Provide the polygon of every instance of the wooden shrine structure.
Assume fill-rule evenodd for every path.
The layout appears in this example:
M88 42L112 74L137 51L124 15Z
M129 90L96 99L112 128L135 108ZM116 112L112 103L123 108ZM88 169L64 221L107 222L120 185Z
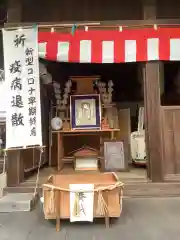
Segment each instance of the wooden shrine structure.
M118 1L113 6L111 2L99 4L97 11L93 11L94 7L91 3L91 1L87 1L85 5L81 8L71 0L63 2L59 1L52 5L50 1L45 4L43 0L34 10L34 1L29 1L25 4L18 0L8 0L8 22L5 26L15 26L30 25L30 23L38 23L41 25L40 29L58 25L65 21L75 23L84 20L85 15L88 22L97 21L101 24L93 27L96 29L117 28L124 25L127 28L140 28L158 26L179 27L180 23L180 17L178 5L178 1L164 1L148 0L138 1L133 11L129 6L131 1ZM180 114L180 110L178 106L174 107L168 106L161 106L160 99L160 79L164 78L163 73L163 62L157 61L153 62L140 63L140 70L144 84L145 127L146 137L146 142L148 149L148 178L155 182L160 182L166 180L166 178L179 180L180 167L179 160L179 136L180 131L178 121ZM20 154L20 151L9 151L7 167L8 179L8 185L11 186L17 185L24 180L24 163L25 159L29 158L29 152L25 154ZM50 165L57 165L57 137L64 138L65 151L66 153L66 147L71 148L66 142L70 135L74 146L77 135L71 136L72 133L52 132L52 138L53 148L51 152L51 158ZM100 138L95 136L105 135L102 132L89 137L89 142L91 138L98 142ZM121 125L119 131L114 134L121 138L124 134ZM124 112L119 113L121 121L127 113ZM108 11L109 6L113 7L112 12ZM71 9L75 7L76 9L73 13L73 17ZM61 31L65 31L64 26ZM86 132L86 136L91 133ZM67 157L64 161L69 161ZM75 134L81 135L81 132ZM70 148L67 152L71 152ZM83 146L83 139L82 144L78 144ZM78 145L76 149L80 147Z
M74 155L80 157L84 161L91 158L91 161L95 161L92 157L96 155L98 162L99 169L102 171L119 170L127 170L128 163L123 156L124 153L124 146L120 136L121 134L120 124L118 116L118 111L115 104L112 101L113 84L110 80L107 87L105 83L101 82L99 76L88 77L82 76L75 77L70 77L69 80L76 83L76 90L73 95L69 94L69 99L66 101L57 99L57 105L53 107L52 117L59 117L63 120L63 125L61 129L57 130L52 129L50 139L51 137L52 145L49 150L49 159L50 165L57 165L59 171L63 168L65 163L72 163L73 167L75 159ZM90 127L91 125L83 127L73 126L72 117L73 119L73 102L77 96L77 101L83 101L86 99L85 105L95 97L99 101L94 110L96 113L96 119L99 115L100 120L99 125ZM111 155L114 154L116 162L112 163L108 163L108 159L112 161L111 156L108 157L104 148L106 145L110 153L109 143L114 143L111 147ZM97 168L91 166L90 170ZM123 147L119 148L120 143ZM119 151L123 151L122 155ZM62 91L67 93L67 90ZM82 168L86 170L86 167ZM75 117L77 117L77 113Z

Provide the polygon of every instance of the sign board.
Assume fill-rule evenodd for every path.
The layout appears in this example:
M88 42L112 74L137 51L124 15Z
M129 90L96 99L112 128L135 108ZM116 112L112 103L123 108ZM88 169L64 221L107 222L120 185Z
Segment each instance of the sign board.
M125 170L126 167L124 153L124 149L123 142L121 141L117 142L115 141L112 141L108 142L104 142L104 154L105 166L105 170L110 171Z
M6 148L24 147L29 146L38 145L42 145L41 115L40 96L40 86L39 69L38 46L38 32L37 28L32 27L32 28L23 29L19 30L9 30L3 29L3 37L4 59L5 82L6 88L7 99L6 120Z

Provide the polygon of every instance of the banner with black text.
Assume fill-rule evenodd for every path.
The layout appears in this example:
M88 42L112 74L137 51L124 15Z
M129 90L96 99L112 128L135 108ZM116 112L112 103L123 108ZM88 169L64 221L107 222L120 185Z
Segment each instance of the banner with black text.
M24 147L29 146L38 145L42 145L41 113L40 96L39 62L38 53L38 29L34 27L26 29L10 30L3 29L3 37L4 59L5 82L6 88L7 99L6 120L6 148Z

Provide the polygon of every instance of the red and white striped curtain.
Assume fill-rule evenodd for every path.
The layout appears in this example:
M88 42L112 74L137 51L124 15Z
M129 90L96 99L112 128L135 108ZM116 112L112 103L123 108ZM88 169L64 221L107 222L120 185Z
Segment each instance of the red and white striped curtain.
M160 60L179 61L180 59L180 28L158 28L157 30L149 28L145 28L143 29L137 29L131 30L127 29L122 31L112 30L104 31L106 30L92 30L86 31L78 30L72 35L71 33L47 32L39 32L39 57L47 59L62 62L98 63L118 63L129 62L152 61Z

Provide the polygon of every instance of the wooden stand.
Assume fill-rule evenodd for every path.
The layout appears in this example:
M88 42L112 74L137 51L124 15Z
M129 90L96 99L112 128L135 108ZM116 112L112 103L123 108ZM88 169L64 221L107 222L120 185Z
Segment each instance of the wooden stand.
M115 104L113 103L105 104L101 103L101 111L100 109L101 120L100 129L87 129L71 130L71 124L69 116L72 106L67 105L66 109L60 109L57 105L56 110L56 116L60 116L60 112L64 111L66 112L65 117L63 120L63 129L59 131L51 131L50 138L52 139L56 138L57 151L56 160L58 171L62 170L67 159L73 161L73 156L69 155L69 153L80 148L85 144L91 148L97 149L99 152L100 170L105 172L104 153L104 142L109 141L120 141L120 132L118 116L118 112ZM76 81L77 89L75 93L77 95L87 96L93 94L98 94L94 89L94 85L93 81L101 79L99 76L91 77L81 77L70 77L71 81ZM92 138L96 139L95 143L93 139ZM74 144L74 150L72 147ZM86 139L92 139L91 141L89 140ZM53 152L52 149L49 151ZM81 139L85 139L84 141ZM79 141L79 145L77 144Z
M112 129L96 130L93 129L89 130L82 130L58 131L54 131L51 133L56 134L57 134L57 153L58 151L57 157L57 161L58 171L62 170L63 166L65 161L63 160L67 157L64 154L63 138L65 137L78 136L76 137L84 135L87 136L90 134L98 135L100 139L100 142L103 142L104 137L103 135L104 133L108 133L110 134L110 138L112 141L115 137L115 133L119 132L121 130L119 129ZM104 161L102 149L100 149L101 158L100 159L101 169L103 172L104 168Z
M83 183L85 178L88 179L88 183L94 184L94 195L93 218L105 218L105 224L106 228L109 228L109 218L116 218L120 217L122 209L122 198L123 184L119 182L115 175L111 173L104 174L100 173L94 173L92 174L79 174L66 176L67 175L55 175L51 176L47 182L43 187L44 203L44 213L45 219L56 219L56 231L60 231L60 219L70 219L70 195L69 184L79 184ZM102 194L103 202L98 202L99 193L98 189L101 189L100 194ZM104 204L100 208L99 204ZM103 211L99 211L101 208ZM52 192L53 194L54 197L52 197ZM111 186L111 188L108 187Z

